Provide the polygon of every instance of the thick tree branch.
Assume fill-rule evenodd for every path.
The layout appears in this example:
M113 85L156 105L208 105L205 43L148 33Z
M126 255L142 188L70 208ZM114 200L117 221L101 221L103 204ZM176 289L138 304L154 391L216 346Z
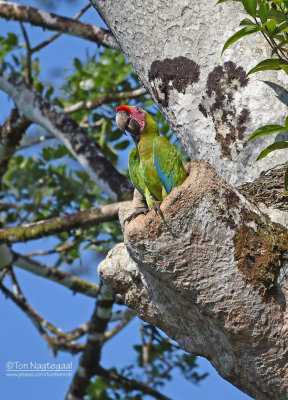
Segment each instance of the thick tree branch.
M25 83L10 75L0 72L0 89L7 93L14 101L21 115L41 126L61 141L76 158L82 166L94 181L112 200L122 200L131 198L132 194L132 185L124 176L120 174L106 158L97 143L92 140L78 124L58 107L54 106L38 93Z
M22 138L28 128L32 124L29 120L24 117L20 116L17 109L12 109L10 114L8 118L4 124L1 129L0 136L0 179L6 170L8 162L11 157L14 153Z
M33 260L29 259L29 258L13 252L14 259L13 264L18 267L34 274L45 278L55 282L70 289L75 293L81 293L85 295L93 298L97 298L99 286L91 282L82 279L74 275L46 265L40 262Z
M42 221L21 226L4 229L0 229L0 243L7 243L22 242L43 237L77 228L83 228L101 223L107 221L113 221L118 219L118 213L121 206L128 206L130 202L121 202L93 207L87 210L64 216L57 217Z
M86 393L86 391L91 379L97 372L99 365L102 347L105 336L104 335L111 313L114 300L113 292L104 285L102 285L99 294L95 309L91 319L87 343L79 362L79 366L66 396L66 400L70 400L83 399Z
M53 281L68 288L76 293L78 292L90 297L97 298L99 289L99 286L93 283L84 280L71 274L49 266L40 262L36 261L17 253L13 252L5 243L0 246L0 270L8 267L13 265L37 275Z
M86 23L80 22L76 20L64 17L31 7L4 1L0 1L0 17L4 18L7 20L16 20L24 22L28 22L33 25L41 27L46 29L59 31L70 35L79 37L118 51L122 50L110 31L100 27Z
M94 100L88 101L81 101L71 106L65 107L64 110L67 114L70 114L74 112L78 111L82 109L91 110L101 106L103 104L119 100L131 98L134 98L147 94L147 90L144 88L139 88L141 89L136 89L131 91L114 93L110 93L102 96Z

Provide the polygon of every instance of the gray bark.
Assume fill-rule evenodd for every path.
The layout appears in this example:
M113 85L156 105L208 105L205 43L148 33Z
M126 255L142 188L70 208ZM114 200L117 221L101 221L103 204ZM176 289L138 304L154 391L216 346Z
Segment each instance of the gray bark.
M141 205L142 199L136 192L132 206L120 213L125 243L117 245L100 265L99 272L104 282L123 297L126 304L137 311L141 318L159 327L178 342L183 349L207 357L223 377L254 398L262 400L288 399L287 312L287 278L288 238L287 195L283 189L284 169L288 156L286 151L276 151L262 161L254 163L261 150L276 140L275 135L247 143L248 136L261 125L272 123L283 123L286 116L287 93L283 87L288 83L284 73L266 72L245 79L246 72L269 55L269 49L260 34L252 40L247 38L234 45L221 57L221 51L225 41L236 31L238 22L245 17L237 1L217 6L209 0L180 0L170 1L132 0L115 2L111 0L92 0L133 65L145 87L152 95L190 157L204 160L190 162L188 179L165 199L161 206L165 221L154 210L124 225L124 219Z

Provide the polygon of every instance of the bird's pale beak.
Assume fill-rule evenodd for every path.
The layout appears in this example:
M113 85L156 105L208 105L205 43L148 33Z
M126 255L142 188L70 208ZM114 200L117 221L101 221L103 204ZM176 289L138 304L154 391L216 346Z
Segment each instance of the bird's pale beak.
M116 124L121 131L126 134L126 130L128 125L131 118L130 114L124 111L118 111L116 115Z
M132 118L130 114L125 111L121 110L117 112L116 117L116 123L119 129L126 134L126 131L130 133L135 142L139 142L141 135L141 129L140 125L136 120Z

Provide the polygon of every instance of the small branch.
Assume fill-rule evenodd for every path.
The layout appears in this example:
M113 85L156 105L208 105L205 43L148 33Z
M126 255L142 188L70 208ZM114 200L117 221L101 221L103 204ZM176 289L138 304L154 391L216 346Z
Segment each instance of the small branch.
M42 337L49 343L49 336L44 329L38 315L35 314L37 314L26 300L25 298L18 298L0 282L0 288L5 295L7 297L11 299L31 320Z
M16 20L24 22L28 22L33 25L41 27L46 29L59 31L70 35L79 37L118 51L122 50L111 32L103 28L93 25L57 15L53 13L51 13L31 7L26 6L15 3L3 1L0 1L0 17L1 17L7 20Z
M75 329L69 332L58 335L56 339L55 337L55 344L58 345L65 344L69 342L74 341L80 338L86 334L88 333L90 327L90 323L88 322L82 324Z
M31 62L31 48L30 43L27 32L22 22L20 22L20 26L23 34L26 45L27 50L26 59L26 83L30 85L32 85L32 81Z
M135 311L129 308L126 307L121 310L112 313L112 314L109 321L112 322L118 321L129 320L136 316L137 314Z
M100 147L76 122L58 107L53 105L47 100L25 83L13 76L0 71L0 89L7 93L14 101L20 113L28 119L41 126L62 142L78 161L94 181L101 189L105 193L114 201L118 201L131 198L133 189L132 185L128 179L119 173L113 165L107 160Z
M63 331L42 317L34 310L25 297L19 285L13 270L11 267L8 271L10 277L12 282L13 286L14 295L18 298L18 300L24 302L22 303L26 305L28 312L29 310L29 314L33 315L35 319L37 319L41 325L43 329L46 328L51 332L57 335L59 335L63 333ZM49 337L49 341L50 343L50 339Z
M31 49L31 53L37 52L45 47L54 41L62 35L62 32L59 32L55 34L48 39ZM73 17L73 20L78 20L91 6L91 4L88 4Z
M100 289L97 303L91 319L87 343L80 359L78 369L73 379L68 392L65 398L67 400L83 399L86 393L91 378L96 374L99 367L102 346L104 339L104 334L110 317L114 299L113 293L103 284Z
M0 243L7 243L22 242L43 237L81 227L82 228L108 221L113 221L118 219L118 213L121 206L128 206L131 202L120 202L106 205L96 206L84 211L82 211L69 215L57 217L42 221L21 226L4 229L0 229Z
M105 336L104 341L105 342L111 339L112 338L122 330L134 317L135 316L131 316L129 319L125 320L122 321L113 328L105 332Z
M132 391L135 390L140 391L145 394L149 395L157 399L162 400L170 400L172 399L168 397L159 392L158 391L151 388L147 385L141 382L131 379L129 379L117 373L116 371L112 370L107 370L101 367L97 370L97 374L115 382L119 383L127 389Z
M87 110L91 110L101 106L102 104L111 102L123 99L134 98L147 94L147 90L144 88L141 88L130 91L106 94L96 99L89 101L81 101L71 106L65 107L64 110L67 114L71 114L72 113L83 109Z
M36 250L32 252L28 253L25 254L26 257L31 257L40 255L43 256L52 254L56 253L60 253L64 251L66 251L74 247L77 243L76 241L71 241L73 242L68 242L60 245L53 249L47 250ZM1 207L1 203L0 205Z
M55 282L68 288L76 293L81 293L85 295L93 298L97 298L99 290L99 286L91 282L87 281L68 273L52 267L46 265L37 261L29 259L29 258L13 252L14 259L13 264L18 267L34 274L45 278Z

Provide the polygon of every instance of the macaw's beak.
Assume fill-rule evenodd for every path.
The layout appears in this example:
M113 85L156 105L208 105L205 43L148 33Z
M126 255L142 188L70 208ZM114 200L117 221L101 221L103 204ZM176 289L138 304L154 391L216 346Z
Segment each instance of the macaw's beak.
M121 110L117 112L116 117L116 123L119 129L126 134L125 130L126 131L128 131L132 136L134 138L138 137L140 135L140 131L141 129L140 125L136 120L132 118L130 114L125 111Z
M116 115L116 124L121 131L126 134L126 131L125 133L128 124L131 118L130 114L124 111L118 111Z

